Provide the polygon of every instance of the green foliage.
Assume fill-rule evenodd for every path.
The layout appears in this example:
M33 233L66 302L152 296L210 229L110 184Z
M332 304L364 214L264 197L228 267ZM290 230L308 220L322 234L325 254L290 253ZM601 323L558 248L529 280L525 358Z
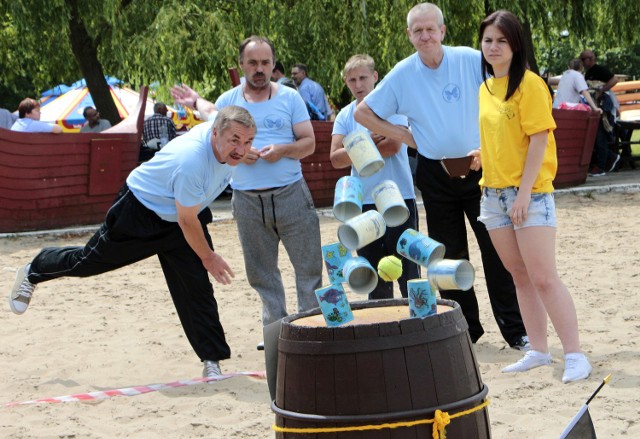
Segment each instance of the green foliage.
M293 63L302 62L309 66L311 77L323 85L333 103L339 108L352 100L343 83L341 71L347 59L355 53L367 53L374 57L381 78L400 60L414 52L406 36L406 14L417 1L403 0L202 0L195 2L180 0L13 0L0 2L0 47L4 48L0 63L0 84L6 92L24 93L30 86L35 94L61 83L71 83L82 76L73 54L69 38L69 19L74 3L91 40L98 48L98 58L106 74L117 77L136 87L158 81L157 98L168 102L170 85L185 82L213 101L231 85L228 69L237 66L238 46L243 39L253 34L266 36L275 43L277 57L289 71ZM562 73L568 60L587 48L596 50L600 61L619 73L640 76L640 34L636 0L602 0L596 3L577 0L442 0L437 2L443 11L447 27L446 44L478 46L477 27L487 13L502 8L512 10L531 30L537 65L556 74ZM569 38L559 38L561 31L569 30Z

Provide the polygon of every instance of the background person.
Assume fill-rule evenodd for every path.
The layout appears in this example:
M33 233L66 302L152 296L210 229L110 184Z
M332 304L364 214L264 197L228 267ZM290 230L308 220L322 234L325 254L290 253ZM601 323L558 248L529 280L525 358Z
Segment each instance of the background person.
M167 116L168 110L166 104L160 102L154 103L154 114L144 121L143 130L143 139L145 146L149 140L162 138L165 131L166 131L167 139L169 141L173 140L177 135L175 124L172 119Z
M585 75L585 80L589 82L595 81L596 85L596 101L602 109L603 113L598 129L594 148L594 152L589 171L590 176L598 177L606 175L606 172L615 172L621 157L609 147L613 134L613 128L617 115L615 96L610 90L619 81L615 76L607 67L597 64L595 53L590 50L586 50L581 53L580 58L586 70Z
M17 116L12 113L8 110L3 108L0 108L0 128L2 128L10 130L12 126L18 118Z
M272 80L275 80L276 83L281 84L284 82L290 80L286 77L285 72L285 70L283 65L280 61L276 61L274 67L272 74Z
M165 142L169 142L177 136L176 128L172 119L167 116L168 109L164 103L158 102L154 105L154 114L143 122L143 135L139 158L139 162L144 162L150 159L155 155L156 151L160 149L164 146Z
M232 167L244 159L252 144L256 129L255 122L245 109L231 106L219 112L215 120L198 125L188 133L171 142L151 160L134 169L106 215L106 220L84 247L44 248L31 262L18 270L15 283L9 295L10 309L17 314L23 314L28 308L36 286L43 282L66 276L88 277L118 269L154 255L158 256L172 298L187 338L204 366L203 377L213 377L221 375L219 361L230 358L230 352L219 317L217 305L208 273L222 284L229 284L234 274L222 256L215 252L207 226L213 219L208 205L221 193L230 180Z
M416 183L422 194L426 215L429 237L446 245L445 257L451 259L469 259L469 252L465 216L471 227L480 248L488 292L494 316L502 335L509 345L516 349L528 349L528 342L519 309L514 285L511 276L500 261L484 225L477 220L480 212L479 163L472 162L470 171L464 178L450 176L443 167L442 158L462 158L479 147L478 114L478 89L482 81L479 51L466 47L452 47L442 45L446 30L441 9L430 3L420 3L410 10L407 17L407 35L417 52L398 63L384 79L358 106L354 119L373 132L398 140L418 150ZM467 291L441 290L441 297L459 302L469 326L469 336L474 344L483 334L475 292L473 288ZM390 123L384 120L395 113L407 116L411 130Z
M523 318L532 348L517 362L504 368L502 372L523 372L552 362L547 343L547 315L551 320L565 351L565 366L562 381L566 383L587 378L592 370L586 357L580 350L576 309L569 292L557 273L555 256L556 218L552 184L557 168L556 146L553 131L556 127L552 114L550 98L545 81L527 69L527 56L523 30L516 17L508 11L497 11L484 19L479 32L482 48L482 67L485 80L479 94L481 150L476 152L481 156L484 172L479 184L484 188L480 219L487 227L498 254L513 277Z
M579 55L585 69L585 81L598 81L604 83L597 87L596 94L596 101L604 93L609 91L612 87L616 85L618 81L617 77L606 67L598 64L597 63L596 57L594 52L590 50L585 50Z
M329 104L324 90L322 86L316 82L307 77L308 67L304 64L298 63L292 68L291 75L304 101L309 102L319 110L323 117L319 120L329 120L332 110Z
M18 106L19 117L11 127L11 131L24 132L28 132L53 133L57 134L62 133L62 129L59 125L43 122L40 121L41 115L41 107L39 102L30 98L25 98Z
M100 114L96 109L90 106L86 106L83 111L83 115L87 121L81 128L79 132L100 132L106 129L111 127L111 123L105 119L101 119Z
M374 188L384 180L391 180L397 183L409 211L409 217L401 226L387 227L385 235L357 251L358 255L366 258L375 268L384 256L395 255L402 261L402 274L398 281L402 297L407 297L407 281L421 276L418 265L396 253L396 245L402 233L408 228L418 230L418 221L414 187L407 152L407 146L396 140L370 133L385 162L384 167L372 176L361 178L364 193L362 211L376 210L375 203L371 194ZM330 158L334 168L344 168L351 165L351 176L358 176L342 143L344 138L353 131L360 130L369 133L367 129L355 121L353 114L357 105L373 90L378 78L374 60L368 55L353 55L346 63L344 69L344 80L355 100L341 110L335 119L332 136ZM369 299L378 299L393 298L393 282L386 282L379 278L377 286L369 295ZM393 124L407 128L407 120L405 116L393 115L386 120Z
M553 99L553 108L557 108L564 102L577 104L582 102L584 99L591 109L602 114L602 110L596 105L589 92L589 88L582 74L582 64L580 59L574 58L568 64L569 69L564 72L558 84L557 90Z

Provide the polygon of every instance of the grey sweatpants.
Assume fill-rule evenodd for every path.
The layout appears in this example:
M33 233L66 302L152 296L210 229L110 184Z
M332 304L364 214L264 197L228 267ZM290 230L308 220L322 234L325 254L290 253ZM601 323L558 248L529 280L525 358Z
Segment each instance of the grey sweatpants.
M249 191L233 190L232 211L238 227L239 237L243 252L246 272L249 283L260 295L263 304L262 325L267 325L288 315L281 273L278 267L279 241L283 243L295 272L298 306L298 313L318 306L314 290L321 287L323 266L319 222L310 192L304 180L300 180L285 187L259 191Z

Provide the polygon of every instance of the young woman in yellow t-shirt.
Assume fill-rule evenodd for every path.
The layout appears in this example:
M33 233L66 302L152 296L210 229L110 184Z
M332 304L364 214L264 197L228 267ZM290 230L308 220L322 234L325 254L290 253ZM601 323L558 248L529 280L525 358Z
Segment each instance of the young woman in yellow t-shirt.
M556 127L552 114L552 100L547 87L542 79L528 69L522 28L516 17L508 11L498 11L485 18L480 27L483 73L486 79L479 92L481 151L476 153L476 165L482 164L483 174L480 184L483 188L480 219L486 226L500 258L513 277L524 323L532 347L521 360L504 368L502 372L522 372L552 363L547 341L547 315L556 329L565 353L565 367L562 379L564 383L587 378L592 370L589 361L580 349L576 310L570 294L558 275L555 255L556 221L552 182L557 168L556 148L553 131Z

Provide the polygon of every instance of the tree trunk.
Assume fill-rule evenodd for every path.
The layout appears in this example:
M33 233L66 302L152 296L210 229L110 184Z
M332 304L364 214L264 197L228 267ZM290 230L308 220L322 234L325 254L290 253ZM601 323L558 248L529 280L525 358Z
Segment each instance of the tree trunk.
M76 60L85 79L96 108L100 113L102 118L109 120L113 126L120 122L121 118L112 97L100 62L98 58L96 41L90 37L84 24L79 16L77 6L77 0L65 0L70 9L69 25L71 46Z

